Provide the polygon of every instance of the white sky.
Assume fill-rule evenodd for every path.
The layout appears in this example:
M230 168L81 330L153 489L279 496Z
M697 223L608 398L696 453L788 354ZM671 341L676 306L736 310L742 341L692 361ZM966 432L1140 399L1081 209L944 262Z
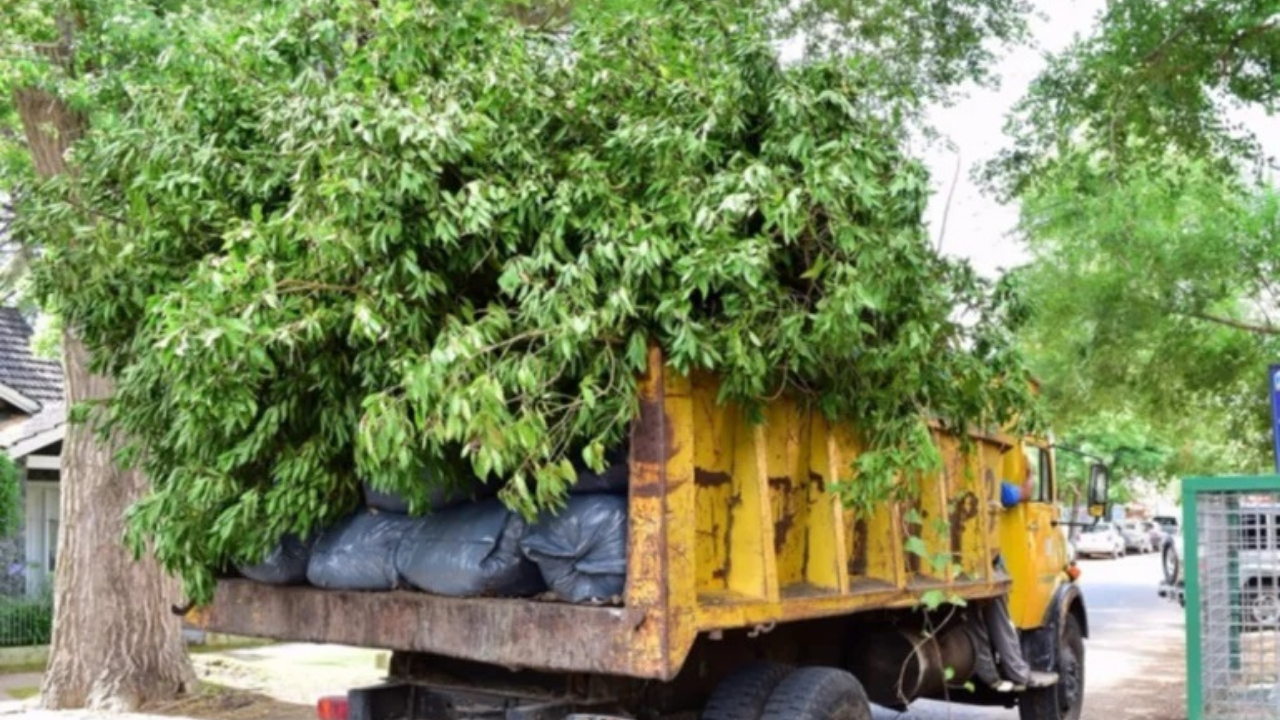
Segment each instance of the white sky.
M1014 234L1018 217L1017 207L1003 206L984 194L970 176L973 169L993 157L1008 144L1003 134L1004 119L1045 65L1044 53L1055 53L1067 47L1076 35L1087 35L1106 0L1038 0L1032 23L1033 47L1018 47L1004 57L996 67L1002 81L998 89L975 89L953 107L936 109L929 120L954 143L956 153L940 147L925 154L931 174L934 193L926 214L932 237L937 242L949 193L955 179L955 188L942 242L943 253L968 257L979 272L990 277L1026 261L1027 256ZM956 177L957 151L961 167Z
M949 108L939 108L930 114L930 122L947 136L958 151L961 167L956 177L957 154L939 146L924 154L931 173L934 193L926 214L933 240L937 242L954 177L955 189L942 241L942 252L969 258L981 275L996 276L1003 270L1025 263L1029 258L1015 233L1018 217L1017 206L1003 206L983 194L971 177L972 169L991 159L1008 144L1003 135L1004 121L1012 106L1024 95L1030 83L1045 66L1044 56L1064 50L1077 35L1087 37L1106 4L1105 0L1035 0L1036 15L1031 21L1033 44L1008 51L996 67L1002 81L998 90L972 89L964 100ZM1259 138L1264 152L1273 157L1280 157L1280 117L1268 116L1262 108L1229 109L1228 119L1242 123Z

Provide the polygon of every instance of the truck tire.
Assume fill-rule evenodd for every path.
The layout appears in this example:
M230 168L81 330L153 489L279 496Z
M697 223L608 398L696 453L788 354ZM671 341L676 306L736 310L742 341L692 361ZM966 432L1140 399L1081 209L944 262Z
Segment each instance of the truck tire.
M780 683L769 699L761 720L871 720L871 705L868 697L860 682L850 673L834 668L810 667L796 670Z
M1273 578L1254 578L1245 589L1245 597L1246 629L1259 631L1280 630L1280 585Z
M1165 580L1167 583L1174 584L1178 582L1181 570L1180 566L1180 562L1172 542L1165 544L1162 557L1162 566Z
M767 702L776 687L793 671L791 667L768 661L756 661L738 668L719 683L711 695L701 715L699 720L760 720Z
M1082 712L1085 684L1085 657L1082 630L1074 615L1068 614L1064 619L1059 635L1057 652L1059 681L1057 686L1026 690L1019 699L1019 716L1021 720L1079 720Z

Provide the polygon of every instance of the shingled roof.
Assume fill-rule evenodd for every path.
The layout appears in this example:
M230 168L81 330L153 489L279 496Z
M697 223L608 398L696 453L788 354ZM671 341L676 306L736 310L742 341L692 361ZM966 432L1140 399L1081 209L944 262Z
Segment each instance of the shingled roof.
M21 408L33 414L45 406L61 403L63 398L63 377L60 362L36 358L30 349L31 328L17 309L0 307L0 387L0 397L20 407L22 402L14 402L10 395L15 393L35 406ZM13 392L6 394L5 389Z

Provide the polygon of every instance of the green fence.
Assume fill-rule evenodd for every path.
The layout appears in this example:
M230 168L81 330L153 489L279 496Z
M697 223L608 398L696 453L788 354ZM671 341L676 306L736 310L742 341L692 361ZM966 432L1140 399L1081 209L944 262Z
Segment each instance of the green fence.
M52 601L47 595L40 597L0 597L0 647L16 647L48 644L51 638L52 618Z
M1188 720L1280 720L1280 477L1252 477L1193 478L1183 481L1185 590L1186 594Z

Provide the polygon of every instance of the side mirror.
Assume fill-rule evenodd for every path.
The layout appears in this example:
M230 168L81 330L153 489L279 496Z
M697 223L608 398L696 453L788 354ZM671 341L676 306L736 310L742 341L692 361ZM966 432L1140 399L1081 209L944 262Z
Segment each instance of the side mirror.
M1090 466L1089 479L1087 490L1088 513L1092 518L1105 518L1108 502L1109 492L1109 472L1108 467L1100 463L1095 463Z

